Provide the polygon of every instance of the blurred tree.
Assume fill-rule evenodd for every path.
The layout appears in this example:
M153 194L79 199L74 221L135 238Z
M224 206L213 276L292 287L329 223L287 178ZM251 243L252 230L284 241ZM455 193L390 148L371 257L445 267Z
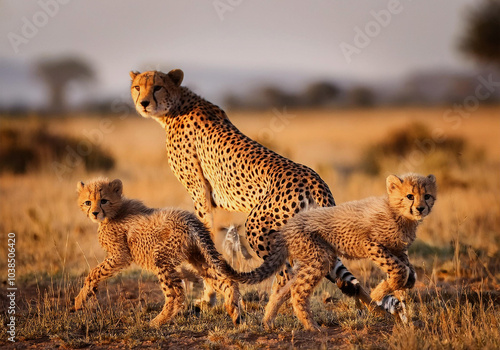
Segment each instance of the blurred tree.
M223 103L223 105L228 109L241 109L245 107L244 102L236 95L232 93L229 93L224 96Z
M306 105L311 106L323 106L332 105L335 99L339 94L341 90L337 86L332 83L324 81L320 81L310 84L303 93L303 97Z
M471 8L467 16L468 26L464 35L461 39L459 47L462 51L473 56L482 61L491 62L500 67L500 0L483 0L479 7Z
M272 85L268 85L261 87L255 96L256 100L253 104L257 107L262 108L268 108L284 106L295 106L297 103L297 98L292 94L286 92L279 87Z
M348 96L349 103L353 106L358 107L371 107L375 104L375 99L374 92L368 87L363 86L355 87L349 91Z
M88 63L78 58L68 57L70 58L65 58L41 61L36 64L36 74L44 81L50 92L50 108L51 112L60 113L66 111L67 101L66 93L68 84L74 81L88 81L94 79L94 72Z

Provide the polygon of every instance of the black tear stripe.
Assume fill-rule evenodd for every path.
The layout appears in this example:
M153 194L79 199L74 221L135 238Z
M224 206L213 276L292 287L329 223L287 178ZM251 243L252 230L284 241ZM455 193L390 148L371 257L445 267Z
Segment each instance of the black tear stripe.
M156 98L155 95L154 88L153 90L153 94L152 94L154 102L155 102L155 106L158 106L158 103Z
M103 217L104 219L105 215L104 210L103 210L101 201L103 197L102 194L102 189L103 188L99 189L99 207L102 212L104 216ZM97 201L97 198L96 199Z
M153 94L152 92L153 99L155 103L155 106L158 106L158 103L155 95L156 91L155 92L154 87L155 83L153 78Z
M135 103L137 105L141 92L140 93L140 89L137 97Z

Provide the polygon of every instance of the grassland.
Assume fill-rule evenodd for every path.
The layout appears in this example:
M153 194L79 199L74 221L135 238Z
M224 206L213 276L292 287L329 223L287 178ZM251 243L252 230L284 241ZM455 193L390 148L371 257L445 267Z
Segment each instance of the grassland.
M90 347L94 349L133 347L208 348L344 348L469 349L500 349L500 107L486 107L469 114L450 114L446 108L325 111L288 111L231 113L230 118L243 132L278 152L317 171L330 187L338 203L384 193L385 178L388 174L412 171L436 174L439 186L438 200L433 212L420 228L417 240L410 250L410 258L416 267L419 278L407 301L412 322L406 327L389 318L357 313L352 300L341 295L334 286L324 281L313 296L314 315L325 330L320 336L303 331L288 305L282 308L275 331L267 332L260 324L271 280L255 288L242 287L246 310L246 323L238 328L233 327L220 302L215 309L196 311L192 301L200 295L200 285L188 284L189 303L187 309L161 330L150 330L147 325L161 308L163 297L154 277L133 267L101 286L95 302L83 312L70 312L72 302L87 272L106 256L97 242L96 227L79 210L76 204L76 182L98 176L122 179L126 196L141 199L149 206L174 206L192 210L191 199L169 169L164 148L164 133L157 123L134 116L79 116L63 119L24 118L20 120L1 118L2 128L19 129L43 129L51 134L78 140L63 148L64 152L56 159L48 152L41 152L42 164L22 174L3 172L0 176L0 264L2 283L6 287L7 232L16 233L16 344L7 341L8 301L5 291L0 296L0 345L12 348ZM349 267L367 287L372 287L385 276L368 261L346 261ZM113 157L115 166L110 170L88 170L80 156L97 152L98 148ZM219 211L216 215L216 225L221 229L216 242L221 248L225 226L244 223L245 215ZM247 268L259 263L236 260L235 267ZM27 135L24 144L38 147Z

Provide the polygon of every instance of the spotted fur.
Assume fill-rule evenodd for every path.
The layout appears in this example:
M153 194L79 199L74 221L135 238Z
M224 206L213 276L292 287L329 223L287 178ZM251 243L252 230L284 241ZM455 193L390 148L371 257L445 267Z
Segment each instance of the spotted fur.
M310 208L335 206L334 199L327 185L312 169L283 157L261 145L240 132L229 120L223 110L198 96L185 87L181 87L183 72L177 69L166 74L158 71L150 71L142 73L131 72L131 93L136 109L141 116L154 119L164 127L166 132L166 148L170 166L174 174L191 195L196 213L204 223L213 228L212 210L217 207L230 211L249 213L245 224L247 240L259 257L265 260L269 255L274 233L282 228L293 215ZM338 280L344 291L350 291L354 294L367 295L359 286L353 276L344 274L345 279L339 279L338 275L328 274L332 281ZM285 268L276 279L282 284L289 278Z
M190 268L203 278L206 283L224 296L226 309L235 324L240 323L239 292L238 285L227 277L224 272L237 276L215 248L208 229L195 215L185 211L171 208L161 209L154 209L147 207L140 201L122 197L122 182L118 179L110 182L104 179L97 179L86 184L78 182L78 201L81 209L94 222L99 224L98 232L99 242L107 253L106 259L90 271L80 292L75 300L75 309L81 309L88 297L92 295L101 281L114 275L134 262L144 268L157 274L166 301L161 312L151 322L151 326L160 326L173 318L184 305L185 295L181 279L181 268Z
M380 283L371 293L371 297L377 304L393 314L397 313L404 321L405 315L404 306L392 293L403 289L412 288L416 280L416 273L408 258L408 248L415 239L417 226L432 210L436 197L437 190L435 177L431 175L426 177L413 174L409 174L401 178L392 175L387 178L387 197L373 197L362 200L345 203L335 207L319 208L296 214L281 231L286 242L289 257L296 262L292 280L272 294L265 311L264 324L271 327L281 304L291 295L294 311L307 330L320 330L312 316L309 306L310 295L325 274L332 269L339 256L351 259L369 258L388 274L388 278Z

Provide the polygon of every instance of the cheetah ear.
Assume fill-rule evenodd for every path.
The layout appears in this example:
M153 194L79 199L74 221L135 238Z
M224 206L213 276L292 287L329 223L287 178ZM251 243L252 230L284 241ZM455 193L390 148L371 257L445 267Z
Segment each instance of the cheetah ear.
M391 194L395 189L400 188L403 182L403 180L395 175L389 175L386 180L386 186L388 194Z
M122 195L122 190L123 188L122 181L118 179L116 179L109 183L109 185L110 189L114 192L120 196Z
M85 184L81 181L80 180L77 184L77 192L80 193L84 188Z
M131 79L134 80L136 76L140 74L140 72L136 71L130 71L129 74Z
M427 177L431 183L435 184L436 182L436 177L432 174L428 175Z
M168 76L176 86L180 86L182 82L184 74L182 70L178 69L173 69L175 70L172 70L167 74Z

